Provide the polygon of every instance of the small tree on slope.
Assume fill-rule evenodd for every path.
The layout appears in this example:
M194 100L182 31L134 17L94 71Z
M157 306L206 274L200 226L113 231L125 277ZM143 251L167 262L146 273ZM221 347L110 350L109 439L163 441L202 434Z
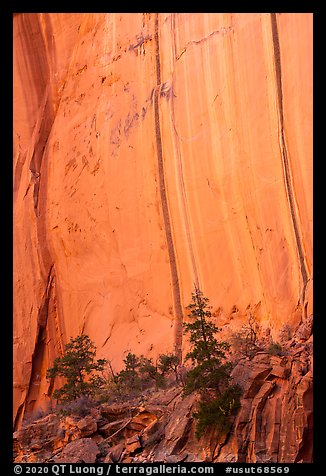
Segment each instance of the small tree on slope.
M190 322L184 324L184 331L190 334L190 341L193 349L186 355L186 359L190 359L194 366L188 373L184 393L188 394L196 390L200 391L201 395L200 410L193 416L198 419L197 436L199 437L204 430L206 426L217 427L221 431L225 432L228 427L230 413L239 407L240 387L231 385L231 379L230 375L232 368L230 363L226 361L226 353L231 345L224 341L218 341L215 336L220 330L212 321L211 307L208 300L199 288L195 287L195 291L192 294L192 302L187 306Z
M57 376L61 376L65 378L66 382L61 388L54 391L53 397L59 401L64 402L74 400L82 396L92 396L104 383L104 379L98 375L93 373L103 370L106 363L106 359L101 359L95 360L96 354L96 348L94 344L87 335L82 334L71 340L65 347L64 353L61 357L57 357L54 361L53 367L47 370L47 378L52 379Z
M224 383L229 380L231 368L231 364L222 362L227 358L225 353L229 350L230 346L226 341L218 341L215 336L221 330L212 321L211 307L208 299L203 294L201 290L196 287L194 293L192 293L192 301L187 307L191 321L184 324L185 332L190 334L190 342L192 345L192 350L186 355L186 359L191 359L194 367L188 374L185 391L189 393L195 390L205 391L209 388L213 388L221 391Z

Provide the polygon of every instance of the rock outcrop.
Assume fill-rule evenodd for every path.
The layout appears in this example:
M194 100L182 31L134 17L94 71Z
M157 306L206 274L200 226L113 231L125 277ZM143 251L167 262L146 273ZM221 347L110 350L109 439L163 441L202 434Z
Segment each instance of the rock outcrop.
M157 462L175 463L180 462L246 462L269 463L312 462L312 344L310 340L303 344L297 344L281 357L260 351L252 360L243 357L233 370L233 378L242 388L241 408L234 418L232 429L226 436L215 430L206 431L199 441L195 435L195 422L192 415L199 397L195 393L182 398L182 387L174 387L142 398L141 404L134 402L113 405L103 404L92 414L83 418L71 417L60 418L55 415L50 415L29 425L14 434L16 462L122 462L126 463Z
M97 455L100 453L99 449L96 443L90 438L82 438L73 441L65 446L60 456L54 458L54 462L59 463L95 463Z
M294 350L291 356L272 356L262 352L257 354L250 363L245 360L240 362L234 370L233 375L235 381L242 385L244 391L241 409L236 419L233 432L227 443L221 450L218 457L224 461L253 462L312 462L313 386L312 361L312 343L308 342Z
M44 375L70 338L84 331L96 344L99 356L109 358L118 371L127 350L150 357L175 349L180 356L188 348L182 337L182 324L195 282L210 299L218 324L226 333L244 323L248 310L274 337L285 322L294 330L312 316L312 14L140 14L63 14L15 14L14 19L14 417L17 429L24 417L49 401L57 382L48 382ZM245 433L252 436L257 428L243 417L232 445L238 445L243 458L260 458L260 453L275 455L276 445L253 449L239 428L251 426ZM261 385L258 400L267 404L269 414L282 408L285 386L281 395L271 388L272 381L289 383L282 374ZM176 440L172 420L166 427L173 459L190 427L185 426ZM300 397L307 402L307 378L303 379ZM253 419L261 413L258 407L250 405ZM306 417L298 409L297 421L301 426ZM276 428L267 427L268 438L273 440ZM288 450L300 456L298 448L289 443ZM197 452L195 440L189 455Z

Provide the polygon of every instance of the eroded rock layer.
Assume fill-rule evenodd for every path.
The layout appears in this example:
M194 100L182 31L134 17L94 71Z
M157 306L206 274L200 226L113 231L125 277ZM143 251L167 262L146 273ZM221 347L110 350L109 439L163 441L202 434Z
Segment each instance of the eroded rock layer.
M274 336L286 322L294 331L312 312L312 14L68 14L19 14L14 17L14 388L16 424L27 413L47 400L53 390L45 378L46 370L71 336L85 331L95 343L100 357L107 357L118 370L126 351L155 357L158 353L175 349L180 355L183 350L182 321L195 282L207 295L225 331L244 322L248 309Z

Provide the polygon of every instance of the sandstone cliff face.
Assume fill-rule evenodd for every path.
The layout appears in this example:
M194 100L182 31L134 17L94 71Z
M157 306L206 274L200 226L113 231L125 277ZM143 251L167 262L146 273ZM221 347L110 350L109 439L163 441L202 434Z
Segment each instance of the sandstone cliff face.
M14 410L17 425L25 413L45 402L52 392L44 373L70 337L85 331L95 343L100 357L108 357L118 369L127 350L152 356L174 348L181 354L186 344L182 340L182 322L194 283L198 284L210 300L225 331L242 323L248 310L275 336L285 322L294 329L312 313L312 14L19 14L14 17Z

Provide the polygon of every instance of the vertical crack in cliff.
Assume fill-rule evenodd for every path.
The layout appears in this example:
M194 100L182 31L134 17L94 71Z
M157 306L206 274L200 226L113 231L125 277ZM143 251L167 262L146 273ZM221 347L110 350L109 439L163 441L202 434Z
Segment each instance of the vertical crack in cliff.
M31 359L31 370L24 403L19 415L16 419L15 424L18 427L25 414L29 414L33 412L35 403L46 396L51 397L54 385L54 378L50 382L44 383L46 376L45 371L50 363L52 351L50 351L49 342L52 341L57 348L56 353L62 356L63 351L62 334L59 323L58 316L58 306L56 286L56 280L55 265L53 264L50 268L47 278L45 289L38 312L37 319L37 329L34 349Z
M54 265L52 265L49 271L47 282L41 304L39 308L37 319L37 329L35 345L32 357L32 363L30 376L29 380L28 389L25 400L26 404L24 411L30 413L33 409L34 403L38 397L41 378L42 366L44 361L46 350L47 324L48 324L49 306L50 298L54 299L52 292L52 285L55 278L54 269Z
M181 302L178 273L176 261L176 255L174 246L167 197L164 172L164 167L162 141L160 128L159 105L159 91L161 83L160 47L159 42L159 21L157 12L155 19L155 32L154 36L155 42L156 80L156 85L154 97L155 134L156 140L158 166L159 184L162 209L169 259L171 273L174 307L176 315L175 332L175 352L181 360L182 354L182 334L183 314Z
M173 126L173 131L175 139L177 173L180 191L181 191L181 197L182 209L185 225L186 234L192 266L195 284L197 288L201 288L199 281L198 269L195 258L193 243L190 231L190 223L189 214L187 206L187 200L185 188L182 159L180 147L179 140L175 126L175 120L174 97L173 91L172 90L171 103L171 118ZM176 61L177 61L176 51L175 30L175 14L172 14L171 18L172 42L173 66L173 72L174 70Z
M308 274L304 254L304 250L300 235L298 219L296 209L295 197L293 189L291 171L284 131L284 111L283 102L282 79L281 56L277 20L276 13L271 13L271 22L273 45L275 69L277 89L277 96L279 112L281 152L286 190L294 232L296 242L297 250L299 256L300 268L303 282L303 286L301 299L303 304L305 300L305 293L308 281Z

